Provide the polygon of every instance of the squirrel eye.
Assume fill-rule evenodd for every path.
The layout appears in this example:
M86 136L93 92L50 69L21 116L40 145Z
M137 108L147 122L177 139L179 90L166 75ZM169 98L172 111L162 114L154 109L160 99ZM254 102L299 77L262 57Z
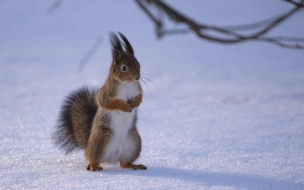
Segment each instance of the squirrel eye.
M127 68L124 64L121 68L122 71L125 72L127 71Z

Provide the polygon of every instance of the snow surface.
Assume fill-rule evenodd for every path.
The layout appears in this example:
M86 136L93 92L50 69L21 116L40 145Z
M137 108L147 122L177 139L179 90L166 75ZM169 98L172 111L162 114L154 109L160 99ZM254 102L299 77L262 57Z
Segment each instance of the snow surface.
M304 52L279 48L273 45L253 42L242 44L226 46L200 40L193 35L169 36L157 41L155 37L153 25L133 1L64 1L60 7L51 13L46 12L54 1L40 0L29 1L0 1L0 175L0 189L286 189L295 190L304 188ZM146 81L150 89L143 86L145 91L143 102L139 109L139 121L138 126L143 142L141 157L136 161L149 167L147 171L134 171L119 168L118 164L114 165L103 164L104 170L100 172L90 172L85 169L86 163L82 150L69 155L63 155L52 143L50 136L53 131L63 98L69 92L85 84L101 86L107 76L111 58L107 34L109 30L120 31L128 37L134 47L136 56L140 62L146 77L154 82ZM230 25L251 22L282 13L292 7L283 1L258 0L238 1L192 1L186 4L183 0L173 2L176 7L183 10L194 18L211 24ZM274 31L273 35L303 36L304 29L302 12ZM100 35L103 41L101 46L86 66L82 73L77 72L77 64Z

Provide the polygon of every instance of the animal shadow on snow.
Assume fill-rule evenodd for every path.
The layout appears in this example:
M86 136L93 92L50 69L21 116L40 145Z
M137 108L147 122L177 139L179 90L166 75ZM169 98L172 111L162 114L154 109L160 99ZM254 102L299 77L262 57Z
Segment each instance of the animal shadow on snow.
M189 181L195 183L199 183L204 186L224 186L231 187L231 186L240 188L251 189L285 189L283 190L290 189L295 190L300 189L304 189L304 184L297 183L290 181L269 178L261 176L247 174L233 173L209 172L200 171L194 170L186 170L171 168L156 168L148 167L148 171L136 173L135 171L132 175L145 176L150 177L161 178L159 177L170 179L177 179L185 181Z

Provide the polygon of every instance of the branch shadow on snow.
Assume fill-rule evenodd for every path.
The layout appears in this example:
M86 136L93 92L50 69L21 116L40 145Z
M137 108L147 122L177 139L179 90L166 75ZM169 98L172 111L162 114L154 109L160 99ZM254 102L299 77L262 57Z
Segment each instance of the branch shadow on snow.
M200 183L204 186L220 186L235 187L249 189L294 189L292 190L300 189L304 189L304 184L297 183L290 181L268 178L261 176L245 174L235 173L208 172L197 171L193 170L185 170L173 168L153 168L149 167L147 171L138 173L133 173L133 175L145 176L150 177L174 179L180 179L178 180L188 181L196 183Z

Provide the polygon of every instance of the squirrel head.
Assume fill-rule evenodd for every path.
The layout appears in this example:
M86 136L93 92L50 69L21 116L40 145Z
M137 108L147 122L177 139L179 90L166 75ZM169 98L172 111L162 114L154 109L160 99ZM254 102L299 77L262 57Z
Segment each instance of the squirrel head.
M117 80L121 82L135 82L139 80L140 78L140 65L134 55L134 51L133 48L128 40L122 33L118 32L119 35L122 40L122 42L114 32L110 32L109 34L110 38L110 41L112 49L112 58L113 58L110 71L113 77Z

